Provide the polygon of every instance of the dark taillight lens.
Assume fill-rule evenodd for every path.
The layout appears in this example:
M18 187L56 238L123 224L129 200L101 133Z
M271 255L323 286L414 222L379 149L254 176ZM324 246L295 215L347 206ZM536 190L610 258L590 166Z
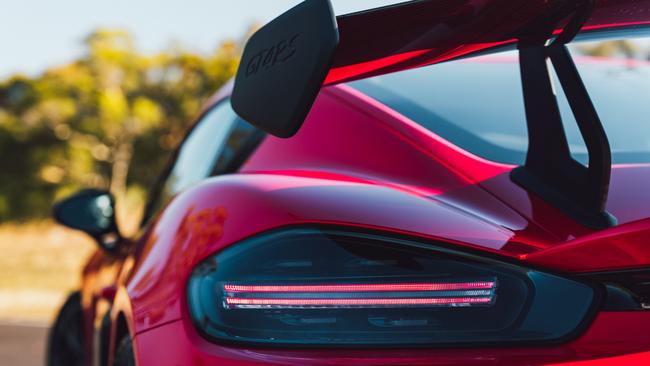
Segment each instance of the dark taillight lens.
M262 235L233 246L210 258L197 267L189 282L189 307L191 316L200 332L211 339L265 344L314 346L321 345L388 345L401 346L540 341L557 341L572 335L587 320L595 301L595 292L590 286L572 280L418 242L361 233L300 229Z

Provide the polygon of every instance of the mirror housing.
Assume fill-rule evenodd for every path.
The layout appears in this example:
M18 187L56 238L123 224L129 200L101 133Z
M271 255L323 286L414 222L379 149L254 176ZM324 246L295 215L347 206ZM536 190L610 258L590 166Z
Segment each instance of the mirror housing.
M115 251L121 238L117 225L115 215L115 204L114 197L108 191L91 189L87 189L79 192L57 203L53 209L53 217L59 223L70 228L82 231L94 238L102 249L111 252Z

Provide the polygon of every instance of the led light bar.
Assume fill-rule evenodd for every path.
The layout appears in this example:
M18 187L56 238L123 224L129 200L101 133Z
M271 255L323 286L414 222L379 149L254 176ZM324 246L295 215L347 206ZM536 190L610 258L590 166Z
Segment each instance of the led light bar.
M420 291L440 291L459 290L482 289L493 289L496 283L492 281L486 281L484 282L441 283L423 283L401 284L345 284L323 285L264 285L260 286L240 285L224 285L224 290L229 293L240 292L366 292L375 291L379 292Z
M325 284L303 285L251 285L229 284L223 285L224 297L224 307L232 309L287 308L328 308L351 307L367 308L376 307L464 307L478 305L486 306L494 304L497 284L496 279L491 280L457 282L384 284Z

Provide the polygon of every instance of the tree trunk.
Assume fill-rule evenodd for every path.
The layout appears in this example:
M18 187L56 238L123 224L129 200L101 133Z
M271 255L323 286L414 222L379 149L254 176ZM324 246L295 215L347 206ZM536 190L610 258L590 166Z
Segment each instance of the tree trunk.
M112 165L111 179L110 186L110 191L114 194L116 198L122 198L126 191L128 173L132 157L132 143L131 139L127 139L118 143L114 151Z

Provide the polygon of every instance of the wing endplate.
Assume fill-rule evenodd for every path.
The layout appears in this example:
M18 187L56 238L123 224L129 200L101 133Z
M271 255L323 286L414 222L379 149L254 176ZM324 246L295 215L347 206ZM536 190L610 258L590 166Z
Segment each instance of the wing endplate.
M236 78L231 101L234 109L241 117L263 130L276 136L285 138L293 136L299 129L311 108L330 69L331 62L338 43L338 32L335 17L329 0L307 0L277 18L256 32L247 43Z

